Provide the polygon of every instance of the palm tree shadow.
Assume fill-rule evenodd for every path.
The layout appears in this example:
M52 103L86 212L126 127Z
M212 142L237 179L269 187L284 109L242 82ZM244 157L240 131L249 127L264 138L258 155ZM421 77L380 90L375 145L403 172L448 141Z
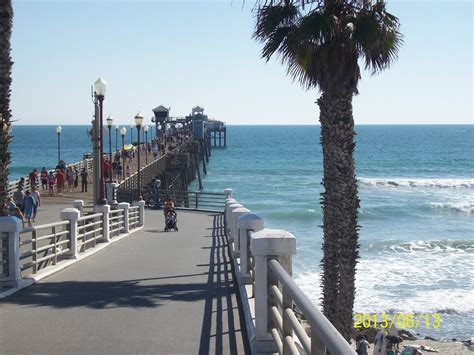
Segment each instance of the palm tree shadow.
M144 285L141 281L156 280L161 279L187 277L193 275L177 275L173 276L121 281L98 282L90 281L69 281L58 283L42 282L19 292L13 297L5 299L3 303L14 303L19 305L32 307L43 306L60 309L78 307L101 309L126 307L145 308L152 308L160 306L160 301L179 301L190 302L204 299L208 291L205 283L183 284L176 284Z

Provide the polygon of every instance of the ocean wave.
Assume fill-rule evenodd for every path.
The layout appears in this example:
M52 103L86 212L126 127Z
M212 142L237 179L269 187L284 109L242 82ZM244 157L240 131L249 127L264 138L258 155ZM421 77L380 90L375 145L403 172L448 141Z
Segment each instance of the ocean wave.
M285 210L267 212L267 213L263 212L261 216L265 219L274 220L272 219L279 220L284 220L305 222L314 221L316 217L322 217L322 210L319 208L316 209L295 210L287 211L283 211Z
M362 243L361 248L361 252L377 252L375 253L384 252L409 253L418 252L423 252L436 253L440 252L447 253L451 252L454 253L474 253L474 240L417 240L393 244L395 242L391 240L381 241L373 241L369 243Z
M450 211L453 212L469 213L474 213L474 204L472 203L458 203L450 202L444 203L434 202L429 203L429 204L431 208Z
M387 179L371 178L359 178L358 181L361 185L369 186L390 187L419 187L442 188L474 188L474 179L424 179L418 178L414 179L400 178Z

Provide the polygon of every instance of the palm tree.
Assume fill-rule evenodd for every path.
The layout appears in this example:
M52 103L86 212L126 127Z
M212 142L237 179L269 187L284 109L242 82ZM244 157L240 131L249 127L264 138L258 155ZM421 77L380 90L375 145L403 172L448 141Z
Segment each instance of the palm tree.
M267 61L276 53L288 68L288 74L307 88L318 88L322 94L317 101L320 111L321 137L324 171L323 183L324 191L321 195L323 218L322 300L323 311L326 316L349 342L352 331L356 265L359 255L358 232L359 228L357 220L359 202L354 162L355 136L352 108L352 96L358 93L357 87L360 76L359 59L364 59L366 69L371 69L373 73L386 69L397 57L398 49L402 42L398 19L386 11L384 0L285 0L258 2L257 19L254 38L263 43L262 55Z
M0 217L4 214L4 206L7 198L8 184L8 168L10 161L10 156L8 146L11 140L11 123L10 96L12 61L10 54L11 50L10 42L12 30L13 9L11 0L2 0L0 7L0 160Z

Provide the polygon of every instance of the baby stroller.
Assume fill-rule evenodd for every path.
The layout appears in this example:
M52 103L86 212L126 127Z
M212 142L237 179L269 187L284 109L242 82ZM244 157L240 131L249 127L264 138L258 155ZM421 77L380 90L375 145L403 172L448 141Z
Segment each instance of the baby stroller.
M165 211L165 226L164 231L167 232L173 229L174 231L178 231L177 222L177 214L174 208L170 208Z

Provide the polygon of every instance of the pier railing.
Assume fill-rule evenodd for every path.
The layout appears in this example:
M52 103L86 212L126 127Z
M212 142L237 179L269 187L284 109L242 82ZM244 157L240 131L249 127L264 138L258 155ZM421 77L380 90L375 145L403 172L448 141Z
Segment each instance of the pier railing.
M166 190L160 190L158 195L162 203L169 196L172 200L176 208L184 209L210 211L221 212L225 207L225 194L216 192L190 191ZM147 204L151 207L155 204L156 198L156 191L151 191L144 195L144 198Z
M116 199L118 200L131 202L137 199L139 194L138 191L138 180L140 177L140 185L143 193L146 189L146 185L150 183L166 169L167 165L167 161L173 154L173 152L168 152L145 166L140 168L140 175L137 171L116 185L115 190ZM192 138L189 138L184 142L173 150L179 151L188 148L192 142Z
M61 221L37 226L30 228L23 228L21 221L15 217L0 217L0 288L6 286L21 287L25 282L29 282L44 271L51 269L63 267L66 263L85 256L109 245L113 242L142 228L145 222L144 218L145 202L139 201L134 207L127 203L121 203L112 210L109 205L97 206L93 214L84 214L83 201L75 201L74 205L80 208L66 208L60 214Z
M48 266L55 265L61 260L62 256L70 251L71 243L71 235L69 229L69 221L58 222L42 225L26 229L20 232L20 269L23 275L30 274L34 274Z
M239 287L246 327L253 353L308 354L356 354L349 344L328 320L302 291L292 278L292 256L296 254L296 238L290 233L283 230L265 229L263 220L231 197L232 189L225 189L227 196L224 217L224 227L228 240ZM303 315L304 323L295 312L295 308Z

